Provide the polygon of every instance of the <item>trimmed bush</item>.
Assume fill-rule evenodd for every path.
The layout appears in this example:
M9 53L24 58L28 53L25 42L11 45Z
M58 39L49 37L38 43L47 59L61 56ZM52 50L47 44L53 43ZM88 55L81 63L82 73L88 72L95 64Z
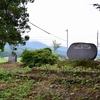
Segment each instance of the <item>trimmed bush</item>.
M34 67L38 66L38 67L42 65L47 64L53 65L53 64L57 63L58 59L58 56L52 53L52 50L49 48L42 48L44 49L31 50L27 50L27 49L23 51L23 53L21 55L21 63L22 61L25 66Z

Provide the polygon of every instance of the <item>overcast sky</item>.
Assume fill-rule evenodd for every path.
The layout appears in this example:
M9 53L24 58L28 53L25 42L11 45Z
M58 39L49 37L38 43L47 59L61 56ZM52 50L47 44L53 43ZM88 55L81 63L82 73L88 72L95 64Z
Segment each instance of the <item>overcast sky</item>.
M100 5L100 0L35 0L35 2L31 4L28 4L28 11L30 15L29 20L30 18L30 22L45 30L46 31L47 31L51 34L48 34L40 30L34 26L30 24L31 26L31 30L29 33L30 37L30 41L39 41L44 43L48 45L52 45L52 41L56 39L57 43L61 43L63 47L64 46L67 46L67 34L66 30L68 29L68 45L69 45L74 42L84 42L97 44L97 29L99 34L100 32L100 11L96 9L91 5L98 2ZM100 33L99 36L100 37ZM100 38L98 39L100 40Z

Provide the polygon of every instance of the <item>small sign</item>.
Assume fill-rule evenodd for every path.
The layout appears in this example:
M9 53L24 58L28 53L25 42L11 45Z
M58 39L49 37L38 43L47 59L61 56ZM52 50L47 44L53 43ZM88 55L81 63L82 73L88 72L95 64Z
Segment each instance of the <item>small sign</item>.
M94 60L96 58L97 54L97 46L96 48L95 44L89 43L82 43L78 42L80 43L75 43L71 44L67 51L67 55L69 59L74 59L72 60L77 59L75 60L79 59L90 60Z

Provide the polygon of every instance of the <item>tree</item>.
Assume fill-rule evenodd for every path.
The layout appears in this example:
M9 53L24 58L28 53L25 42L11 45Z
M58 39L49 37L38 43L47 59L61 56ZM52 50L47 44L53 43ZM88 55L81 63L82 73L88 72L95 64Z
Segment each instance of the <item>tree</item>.
M97 10L98 8L100 12L100 4L96 3L98 4L93 4L94 8L95 6Z
M57 51L57 49L61 47L61 43L57 43L55 39L53 42L53 45L54 53L58 52Z
M0 0L0 6L1 4L0 9L0 47L1 51L4 51L4 47L7 42L10 45L16 45L20 44L25 45L26 41L29 40L29 36L27 35L23 37L23 34L27 32L31 29L29 25L28 26L29 17L29 13L28 15L26 5L29 3L27 2L31 2L31 3L35 1L33 0Z

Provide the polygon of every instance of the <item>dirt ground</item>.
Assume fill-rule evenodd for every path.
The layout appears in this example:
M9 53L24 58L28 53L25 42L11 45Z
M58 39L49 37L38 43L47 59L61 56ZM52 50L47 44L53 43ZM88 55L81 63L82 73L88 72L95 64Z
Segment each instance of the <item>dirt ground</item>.
M6 70L8 70L12 69L16 67L21 67L23 65L21 63L17 62L12 62L14 63L10 62L6 62L4 63L0 63L0 68L2 68Z
M17 74L18 76L22 78L23 77L27 77L35 80L36 81L36 85L35 87L31 87L31 92L30 90L29 96L31 95L33 97L37 95L39 96L43 96L44 95L43 99L40 100L100 100L100 72L74 72L72 71L60 72L52 70L42 70L34 68L32 68L31 71L28 72L24 74ZM12 63L7 63L9 62L0 64L0 68L2 68L6 70L10 70L15 68L18 67L22 67L22 64L18 62ZM50 99L56 97L61 99ZM27 97L28 99L28 96Z

